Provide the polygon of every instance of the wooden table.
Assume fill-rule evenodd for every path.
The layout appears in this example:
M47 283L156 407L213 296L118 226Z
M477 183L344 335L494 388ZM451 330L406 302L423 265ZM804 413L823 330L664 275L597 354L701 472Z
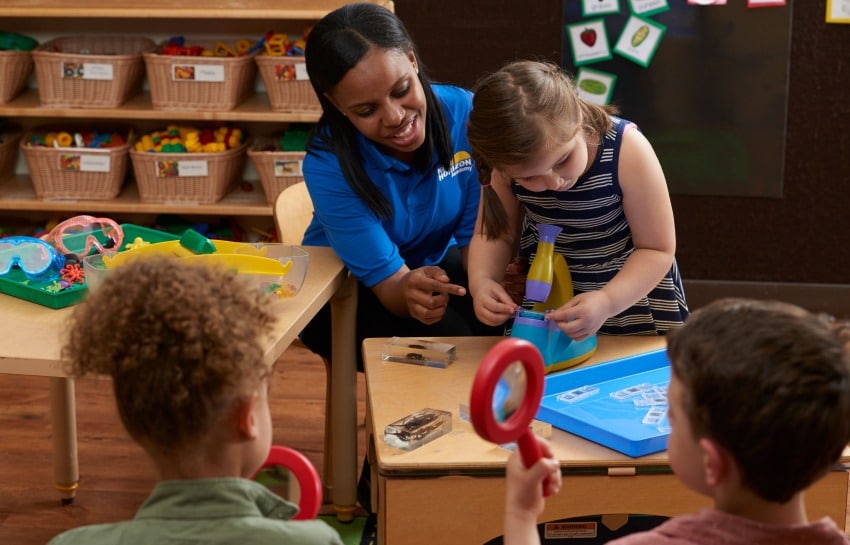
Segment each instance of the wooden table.
M459 403L468 403L472 380L483 355L500 337L433 339L457 345L457 360L445 369L382 361L380 355L384 339L366 339L363 344L367 391L367 429L372 467L373 506L377 506L379 543L412 545L440 543L463 543L480 545L501 534L504 509L504 468L509 452L478 437L470 423L459 418ZM635 459L555 428L550 442L561 463L564 480L561 494L548 499L540 521L553 521L571 517L613 513L674 515L691 512L711 504L708 499L686 489L670 471L666 451ZM425 407L452 412L452 432L409 452L387 446L382 439L385 425ZM848 488L848 471L832 471L805 493L810 519L829 515L842 529L845 523ZM599 337L599 348L587 365L664 347L663 337ZM850 450L845 450L842 462L850 460Z
M331 495L341 519L351 519L356 501L357 451L357 403L354 325L356 309L356 282L332 249L325 247L304 247L310 257L307 274L302 288L295 297L277 304L278 318L265 350L265 359L271 366L321 308L330 300L332 306L333 334L332 396L330 412L333 416L331 424L331 441L333 449ZM77 452L74 380L65 373L60 355L64 326L74 306L56 310L0 293L0 328L9 334L0 336L0 373L49 377L53 431L54 477L64 503L73 501L79 478Z

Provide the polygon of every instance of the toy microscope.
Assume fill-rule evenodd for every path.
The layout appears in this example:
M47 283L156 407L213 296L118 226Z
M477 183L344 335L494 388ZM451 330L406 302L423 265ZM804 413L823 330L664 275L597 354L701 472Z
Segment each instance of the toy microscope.
M570 273L565 258L556 252L554 246L556 238L562 229L558 226L547 224L536 224L539 236L536 254L530 266L526 281L526 298L534 303L531 310L523 308L518 309L510 336L528 340L538 348L543 356L545 372L549 373L571 367L588 359L596 351L597 343L595 334L581 341L574 341L557 327L556 322L547 319L546 312L560 307L572 298L574 294Z

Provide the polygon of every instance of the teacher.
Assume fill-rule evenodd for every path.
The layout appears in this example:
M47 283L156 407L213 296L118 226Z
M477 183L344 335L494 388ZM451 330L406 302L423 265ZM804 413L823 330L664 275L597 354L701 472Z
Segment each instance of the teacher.
M302 171L314 206L314 217L303 238L304 245L331 246L359 282L356 341L371 337L500 335L503 329L483 325L475 316L467 285L467 259L480 197L480 187L466 136L466 125L472 104L472 92L454 86L431 83L415 47L403 23L391 11L373 4L353 2L328 14L310 31L306 45L306 69L323 111L309 138ZM330 313L327 305L301 333L302 343L327 360L331 355ZM362 370L362 357L358 349L358 369Z

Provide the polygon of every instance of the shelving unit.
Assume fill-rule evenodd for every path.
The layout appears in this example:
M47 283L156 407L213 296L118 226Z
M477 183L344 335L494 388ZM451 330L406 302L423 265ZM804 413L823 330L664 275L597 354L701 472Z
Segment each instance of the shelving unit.
M131 33L149 36L226 37L260 36L268 30L297 34L330 11L346 4L347 0L242 0L236 3L224 0L201 2L181 0L149 0L142 2L131 0L3 0L0 4L0 30L8 30L38 37L41 43L48 38L62 35ZM152 109L149 92L141 92L117 108L49 108L40 105L37 89L30 87L9 103L0 105L0 115L27 128L42 124L58 124L64 119L118 122L124 121L153 125L164 125L171 122L212 121L243 123L260 132L273 133L287 123L317 121L320 113L305 111L280 112L271 110L266 93L259 92L231 111L166 111ZM237 189L218 202L210 204L164 204L142 202L131 179L117 198L108 200L37 200L27 173L19 170L14 177L0 182L0 210L89 213L205 215L271 217L272 209L258 185L250 192ZM392 0L374 0L373 3L394 9Z

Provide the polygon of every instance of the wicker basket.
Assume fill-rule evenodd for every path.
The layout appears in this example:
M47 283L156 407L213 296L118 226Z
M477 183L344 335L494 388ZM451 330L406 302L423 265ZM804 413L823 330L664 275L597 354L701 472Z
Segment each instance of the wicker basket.
M32 70L33 65L32 56L30 51L0 51L0 104L4 104L10 101L17 96L20 91L25 87Z
M124 145L108 148L87 148L32 146L28 145L34 133L26 133L20 144L37 197L41 199L75 199L103 200L115 198L120 192L128 171L128 151L133 143L130 137Z
M304 56L273 56L264 54L256 56L255 60L266 88L272 111L318 111L322 108L306 73Z
M246 99L253 93L257 69L254 60L255 54L236 57L217 57L164 55L152 52L143 54L150 86L152 105L155 110L231 110ZM208 50L213 47L207 44Z
M0 180L4 180L11 176L14 172L14 168L17 161L18 151L22 132L18 130L5 130L0 132Z
M43 105L55 107L116 107L140 91L144 73L143 52L155 50L155 42L143 37L95 36L77 36L52 39L32 51L40 100Z
M282 151L263 151L259 149L250 149L247 153L259 175L261 184L268 202L273 204L277 195L290 185L304 181L302 170L302 163L306 152Z
M141 200L148 202L167 203L174 202L207 204L219 201L240 179L244 169L245 152L249 144L245 143L240 146L223 152L197 153L154 153L131 150L130 154Z

